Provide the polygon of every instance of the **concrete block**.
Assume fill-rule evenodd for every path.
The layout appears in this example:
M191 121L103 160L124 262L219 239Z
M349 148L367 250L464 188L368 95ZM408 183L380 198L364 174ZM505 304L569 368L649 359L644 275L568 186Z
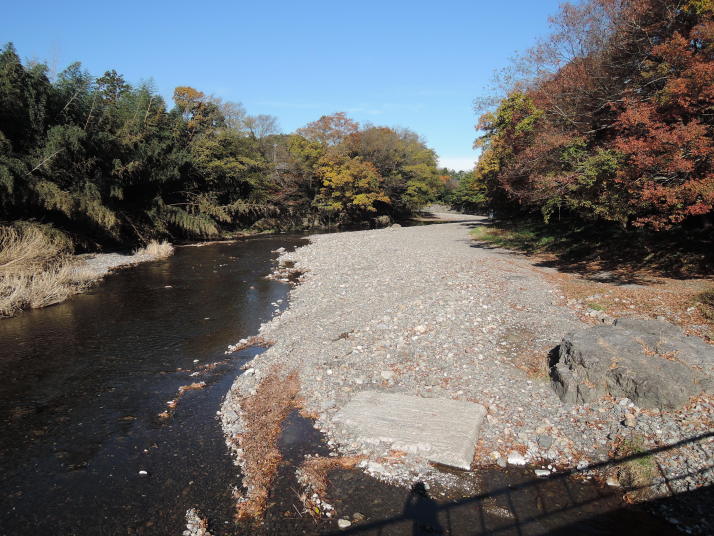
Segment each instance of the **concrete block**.
M394 449L421 456L433 462L463 469L470 469L481 424L486 413L485 408L479 404L448 399L429 398L372 391L364 391L355 395L333 419L341 423L362 442L370 444L387 443Z

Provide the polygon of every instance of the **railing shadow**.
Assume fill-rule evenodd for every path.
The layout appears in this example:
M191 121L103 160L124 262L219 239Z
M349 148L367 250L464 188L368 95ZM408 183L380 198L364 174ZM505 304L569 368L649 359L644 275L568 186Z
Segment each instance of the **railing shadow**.
M581 521L589 519L593 534L674 534L679 533L671 525L651 519L653 526L639 525L628 530L613 532L598 530L596 517L601 514L594 506L605 498L613 498L613 491L592 485L589 496L581 497L573 490L575 483L570 477L587 471L605 468L645 458L714 437L714 432L709 432L671 444L654 448L650 450L591 464L583 468L554 473L547 477L533 478L520 482L503 485L496 489L457 500L441 502L429 497L423 482L413 486L400 515L362 523L343 530L327 533L345 535L372 534L379 536L390 534L430 535L451 534L585 534L583 526L573 526L564 514L570 512ZM710 510L713 487L687 492L687 503L700 500L704 509ZM540 495L547 486L551 495L559 493L555 486L561 488L559 502L565 504L547 509L548 499ZM670 479L665 484L670 486L675 482L714 469L714 464ZM632 510L624 510L624 505L618 499L612 503L622 510L622 518L641 523L632 517ZM493 521L494 504L505 504L506 508L497 506L504 515L497 522ZM469 521L464 525L464 517L457 512L467 510ZM672 499L666 498L653 501L658 504ZM547 521L562 521L557 527ZM632 491L643 489L634 487L627 490ZM582 510L583 516L574 515ZM536 509L533 502L540 506Z

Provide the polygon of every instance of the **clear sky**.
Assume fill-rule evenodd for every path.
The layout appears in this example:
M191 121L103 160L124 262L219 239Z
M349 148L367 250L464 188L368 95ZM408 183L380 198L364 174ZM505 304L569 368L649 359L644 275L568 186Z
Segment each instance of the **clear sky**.
M157 90L169 100L175 86L186 84L224 99L242 102L251 114L266 113L278 116L283 131L289 132L325 114L343 111L360 122L409 128L421 134L439 155L443 165L459 169L471 169L476 156L471 148L475 135L473 99L487 93L493 71L506 65L515 52L526 48L548 31L547 17L557 12L559 0L446 0L425 2L417 0L345 1L172 1L145 0L101 1L7 1L0 19L0 42L14 41L21 58L45 61L59 70L77 60L95 76L114 68L130 82L152 79Z

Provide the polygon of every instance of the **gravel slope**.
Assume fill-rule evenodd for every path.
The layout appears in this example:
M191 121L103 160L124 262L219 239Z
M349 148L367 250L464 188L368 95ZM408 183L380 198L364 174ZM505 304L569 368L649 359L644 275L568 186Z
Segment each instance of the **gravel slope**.
M387 229L312 236L310 244L282 256L281 263L292 262L305 274L301 283L292 290L289 308L262 327L259 334L276 344L253 361L250 372L237 378L223 405L221 417L227 437L241 430L238 397L250 393L274 363L299 372L301 389L308 410L317 415L317 427L326 432L336 452L367 455L370 461L363 464L368 472L391 481L423 480L453 485L459 478L439 471L416 458L391 458L387 447L364 444L331 420L356 391L367 389L476 401L488 409L474 461L476 465L531 464L550 469L582 468L592 461L606 460L614 442L635 432L645 438L645 447L674 442L707 431L706 418L697 424L687 417L691 412L667 413L641 411L627 400L605 400L591 405L564 406L556 395L542 366L526 374L527 362L546 363L548 351L557 345L566 332L586 326L566 306L558 290L524 256L478 246L469 239L468 228L486 223L480 216L439 215L459 222L407 228L394 226ZM661 464L670 477L703 469L714 452L713 442L704 442L674 451L685 463L663 454ZM711 469L669 483L679 490L691 488L714 480ZM711 401L702 400L697 410L708 419L711 415Z

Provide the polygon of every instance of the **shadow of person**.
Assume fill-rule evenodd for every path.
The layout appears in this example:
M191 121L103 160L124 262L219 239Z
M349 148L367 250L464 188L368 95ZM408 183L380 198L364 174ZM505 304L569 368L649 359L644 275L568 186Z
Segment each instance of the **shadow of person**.
M412 487L404 507L403 513L405 518L412 521L412 532L413 536L421 536L445 534L444 530L441 526L438 520L438 506L436 502L429 497L425 486L423 482L417 482Z

